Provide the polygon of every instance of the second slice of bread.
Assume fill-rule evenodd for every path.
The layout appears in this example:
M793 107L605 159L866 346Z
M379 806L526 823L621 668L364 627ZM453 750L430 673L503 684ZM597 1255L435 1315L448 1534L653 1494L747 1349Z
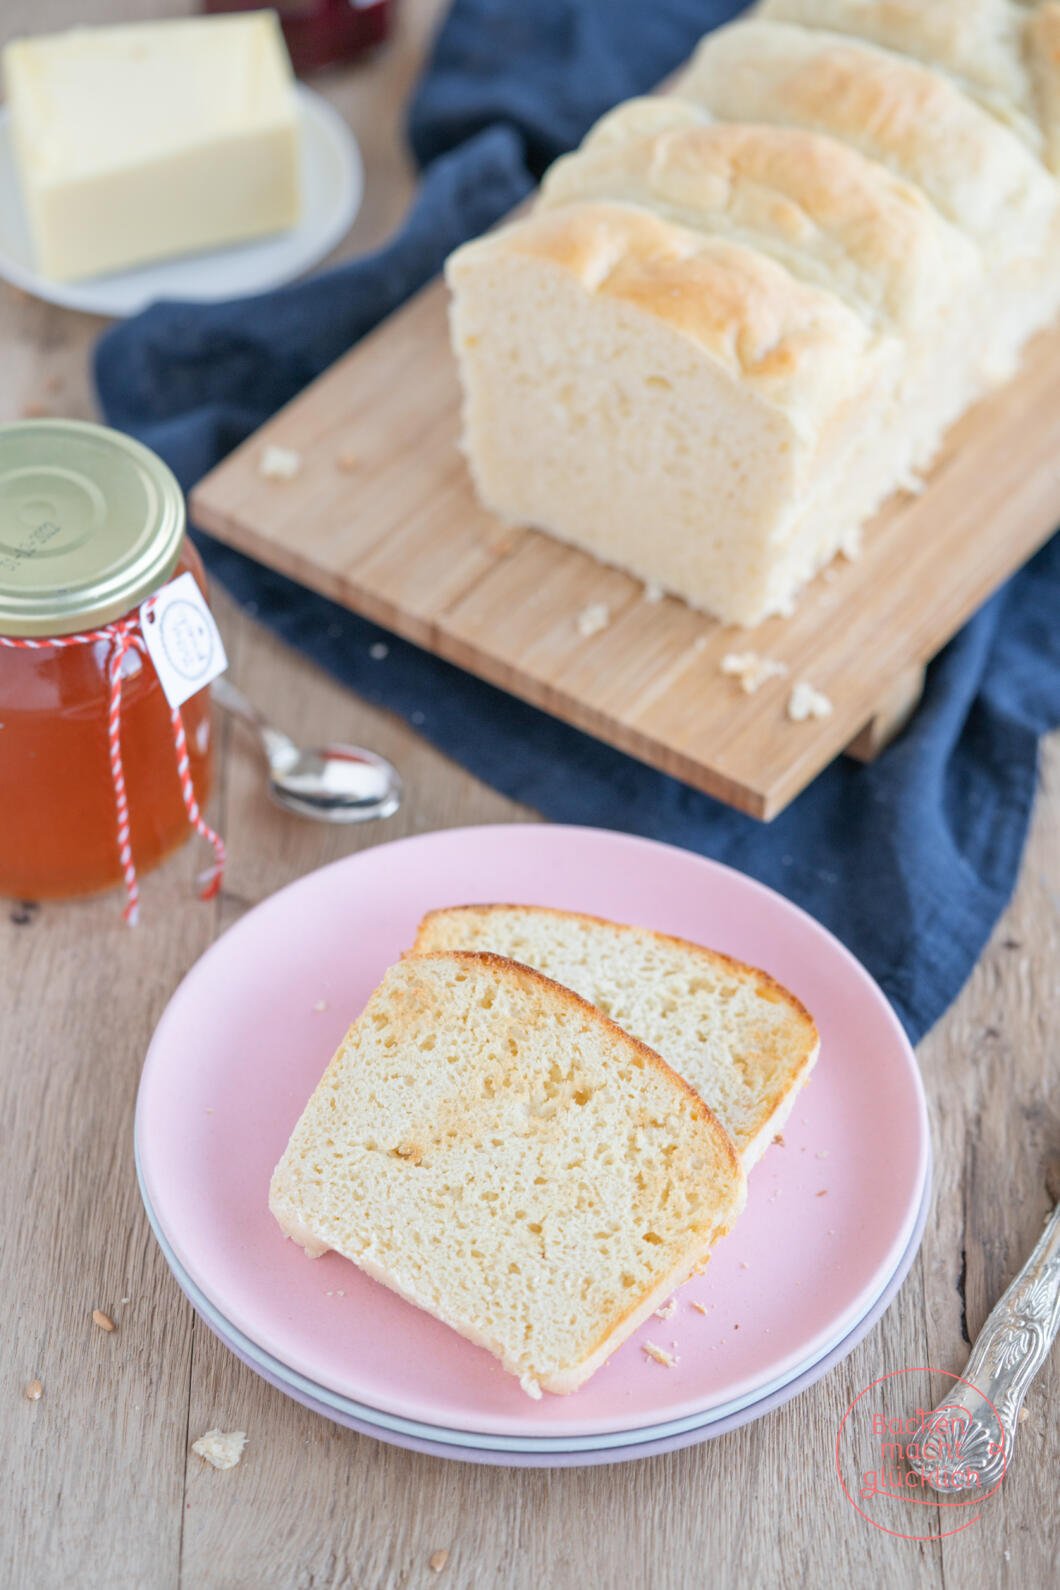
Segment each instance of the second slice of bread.
M333 1250L497 1356L530 1394L573 1391L705 1258L742 1209L747 1185L732 1143L706 1105L657 1055L580 998L527 967L489 954L445 953L407 959L390 970L346 1038L305 1108L271 1182L270 1207L281 1228L314 1256Z
M526 963L575 991L657 1052L706 1100L729 1132L747 1170L759 1159L788 1115L817 1058L820 1043L814 1021L798 1000L766 973L681 939L588 916L538 907L503 905L472 905L430 912L421 923L412 953L446 950L488 950Z

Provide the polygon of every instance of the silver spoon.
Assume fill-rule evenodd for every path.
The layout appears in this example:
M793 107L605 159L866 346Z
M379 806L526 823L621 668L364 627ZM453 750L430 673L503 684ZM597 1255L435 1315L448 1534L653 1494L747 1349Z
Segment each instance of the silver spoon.
M223 676L212 682L212 698L225 710L256 730L265 753L269 769L268 792L276 804L299 815L332 823L351 823L386 818L398 810L402 797L402 784L396 769L384 757L365 749L337 744L309 750L300 749L286 734L274 727L238 689Z

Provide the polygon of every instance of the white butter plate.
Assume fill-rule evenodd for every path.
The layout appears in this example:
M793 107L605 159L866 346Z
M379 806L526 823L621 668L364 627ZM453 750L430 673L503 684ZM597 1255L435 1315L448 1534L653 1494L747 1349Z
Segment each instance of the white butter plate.
M68 308L115 318L126 317L161 299L214 302L266 291L300 276L325 257L346 235L360 208L363 191L363 168L358 143L342 118L323 97L300 84L296 88L301 126L303 207L299 224L286 232L244 244L152 263L134 269L77 282L53 282L37 272L14 161L9 112L0 107L0 278L41 299Z

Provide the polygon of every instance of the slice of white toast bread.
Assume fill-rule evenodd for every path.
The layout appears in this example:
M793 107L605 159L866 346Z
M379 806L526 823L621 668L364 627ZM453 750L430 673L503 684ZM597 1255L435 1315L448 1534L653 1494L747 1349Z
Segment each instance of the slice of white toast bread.
M409 958L390 970L349 1032L306 1106L271 1182L269 1206L282 1229L313 1256L335 1249L366 1272L496 1355L529 1393L574 1391L703 1261L743 1208L747 1184L731 1141L701 1098L654 1053L580 998L534 971L495 955L457 952Z
M751 1168L783 1125L817 1058L820 1044L815 1023L799 1001L768 974L692 943L647 930L542 907L503 905L473 905L433 911L422 921L411 954L445 950L489 950L531 966L580 995L657 1052L703 1097L732 1137L746 1170Z

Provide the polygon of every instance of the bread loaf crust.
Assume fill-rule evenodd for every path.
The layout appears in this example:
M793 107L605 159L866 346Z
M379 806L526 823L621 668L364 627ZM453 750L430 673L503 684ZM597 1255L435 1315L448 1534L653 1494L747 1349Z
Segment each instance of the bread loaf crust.
M729 622L749 626L790 609L797 593L895 490L930 466L947 428L979 397L1013 372L1023 345L1060 307L1060 0L1034 6L988 0L769 0L752 14L707 36L665 99L646 97L616 108L546 178L537 208L526 219L457 252L450 263L453 341L464 385L464 447L481 500L504 520L539 527Z

